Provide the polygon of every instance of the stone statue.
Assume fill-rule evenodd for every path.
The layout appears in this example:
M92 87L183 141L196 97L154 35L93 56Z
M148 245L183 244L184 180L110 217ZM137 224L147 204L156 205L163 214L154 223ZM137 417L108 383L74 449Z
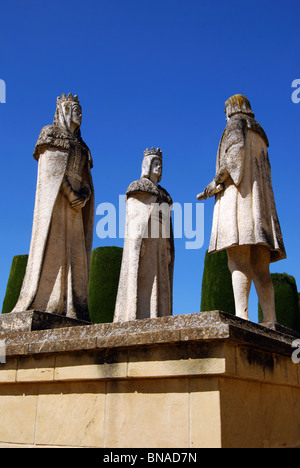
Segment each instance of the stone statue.
M174 259L175 255L171 215L172 198L159 184L162 176L162 150L152 148L151 150L147 149L144 154L141 179L132 183L126 193L126 223L124 249L114 318L114 322L120 322L146 318L151 318L172 315L172 300Z
M263 129L255 119L248 99L241 95L235 95L226 102L225 113L228 122L220 142L217 157L215 178L197 198L202 201L208 197L216 196L210 245L208 249L211 253L227 249L228 257L228 265L231 272L235 299L236 315L248 321L248 302L252 279L253 280L264 315L263 322L276 322L273 284L269 269L270 262L275 262L286 257L282 235L276 209L271 181L271 169L267 149L269 145L267 137Z
M57 106L53 124L42 129L34 151L34 157L38 162L38 176L31 244L27 268L20 296L13 312L19 312L33 309L82 320L89 321L88 304L88 289L89 267L93 236L94 214L94 191L90 169L93 165L90 151L81 138L80 128L82 117L82 110L77 96L63 95L57 101Z

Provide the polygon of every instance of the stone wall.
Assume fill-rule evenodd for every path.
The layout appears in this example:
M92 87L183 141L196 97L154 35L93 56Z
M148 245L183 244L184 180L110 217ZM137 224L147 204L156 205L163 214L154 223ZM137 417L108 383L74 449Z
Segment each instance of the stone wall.
M291 358L293 337L216 311L212 312L114 324L102 324L2 335L6 345L6 364L0 364L0 447L59 447L158 448L245 447L300 447L300 365L293 364Z

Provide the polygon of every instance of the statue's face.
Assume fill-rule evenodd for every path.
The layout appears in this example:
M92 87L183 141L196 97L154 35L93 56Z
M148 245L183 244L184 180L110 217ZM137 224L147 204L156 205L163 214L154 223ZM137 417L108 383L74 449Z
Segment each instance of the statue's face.
M227 122L231 119L230 118L228 114L229 114L229 109L227 105L225 109L226 120Z
M82 120L82 112L81 107L77 104L75 104L72 108L72 122L76 127L80 127Z
M162 162L160 159L156 158L152 161L151 168L150 179L156 182L160 180L161 180L162 174Z

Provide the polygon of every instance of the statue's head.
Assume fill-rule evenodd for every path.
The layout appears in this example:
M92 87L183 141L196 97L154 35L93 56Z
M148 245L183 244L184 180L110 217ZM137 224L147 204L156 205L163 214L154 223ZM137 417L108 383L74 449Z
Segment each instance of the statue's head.
M142 170L141 179L146 178L150 179L153 183L159 183L162 178L162 152L159 148L155 149L153 146L150 151L147 147L144 153L144 157L142 165Z
M61 97L57 97L57 105L53 124L58 125L69 131L73 133L80 128L81 123L82 119L82 110L79 101L78 96L73 96L70 92L67 97L64 93Z
M248 99L244 96L240 94L236 94L228 99L225 104L225 109L226 119L229 120L233 115L241 113L248 115L254 118L254 114L252 111L250 103Z

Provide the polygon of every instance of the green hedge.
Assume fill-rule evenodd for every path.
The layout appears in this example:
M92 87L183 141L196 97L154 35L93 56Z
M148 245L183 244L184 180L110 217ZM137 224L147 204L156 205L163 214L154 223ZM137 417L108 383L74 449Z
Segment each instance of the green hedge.
M275 299L275 305L277 322L282 325L293 330L300 332L300 319L299 302L296 281L294 277L284 273L275 273L271 274L274 287ZM259 322L263 320L263 313L260 304L258 304L258 314Z
M101 247L94 250L92 254L91 261L89 288L89 308L90 318L93 323L108 323L113 321L114 312L119 280L122 258L123 249L116 247Z
M206 252L203 275L201 298L201 311L205 311L220 310L235 315L235 306L231 274L228 267L228 259L226 250L212 254Z
M14 308L18 300L22 286L24 277L25 275L28 258L28 255L23 255L19 256L15 256L13 259L10 273L7 286L6 294L3 302L2 313L10 313Z
M96 249L92 252L90 273L89 290L89 312L92 323L107 323L113 321L115 304L118 287L122 258L123 249L116 247L101 247ZM2 313L7 313L11 312L17 303L25 274L28 259L28 255L22 255L13 258L7 289L3 304Z

